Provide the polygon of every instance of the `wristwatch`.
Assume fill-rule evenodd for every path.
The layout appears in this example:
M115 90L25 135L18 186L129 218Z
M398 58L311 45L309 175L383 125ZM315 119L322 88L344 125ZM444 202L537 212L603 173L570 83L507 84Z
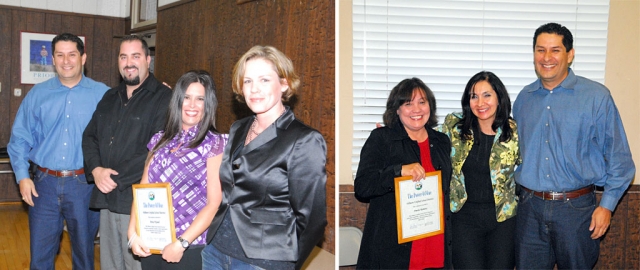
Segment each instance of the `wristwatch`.
M177 239L180 243L183 248L186 249L190 246L190 242L185 239L181 237L178 237Z

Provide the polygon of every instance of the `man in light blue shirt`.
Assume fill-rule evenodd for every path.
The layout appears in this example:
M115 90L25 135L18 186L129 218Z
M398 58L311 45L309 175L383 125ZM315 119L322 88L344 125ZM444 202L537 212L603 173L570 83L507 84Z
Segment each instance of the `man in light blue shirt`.
M99 212L89 209L89 200L94 184L88 184L84 175L82 150L81 146L82 134L103 94L108 90L107 86L84 76L82 72L86 57L83 41L73 34L64 33L56 36L52 41L53 61L57 76L34 86L27 94L19 107L11 133L8 149L11 162L23 201L29 205L30 252L31 256L30 269L54 269L54 260L59 248L64 219L71 239L73 269L94 269L94 240L99 226ZM33 180L29 172L30 161L35 167Z
M516 248L516 269L553 269L556 263L559 269L592 269L598 259L600 238L608 229L612 212L634 177L635 169L620 115L609 91L604 85L574 74L569 67L574 59L573 38L571 32L565 27L555 23L549 23L537 28L534 37L534 66L539 79L524 88L519 94L514 104L513 114L518 126L522 163L515 173L515 179L521 187L517 217ZM604 187L600 204L596 205L594 186Z

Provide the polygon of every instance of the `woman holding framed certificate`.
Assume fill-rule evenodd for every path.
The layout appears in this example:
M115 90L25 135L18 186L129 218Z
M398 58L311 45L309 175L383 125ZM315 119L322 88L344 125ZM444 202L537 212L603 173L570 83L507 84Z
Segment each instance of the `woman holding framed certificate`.
M411 78L402 81L392 89L388 98L383 119L385 126L372 131L361 151L360 160L354 184L355 195L358 200L369 204L357 265L357 269L404 269L451 268L449 220L450 213L447 202L437 215L430 215L435 219L429 222L439 222L444 219L444 234L438 234L409 242L400 242L398 236L397 202L394 177L409 176L415 182L422 181L431 171L440 171L442 183L436 189L425 190L425 186L416 184L416 190L421 190L408 197L437 193L444 202L449 201L449 181L451 174L451 162L450 158L451 144L447 136L432 129L437 123L435 98L431 90L419 78ZM420 218L415 215L413 220L403 218L402 222L412 222Z
M209 243L202 252L203 269L299 269L314 247L322 238L326 221L326 143L321 134L298 120L291 109L283 104L294 94L301 82L294 71L292 61L272 46L254 46L240 58L234 69L232 86L238 100L246 103L254 115L239 120L232 124L229 136L229 143L225 149L220 170L220 177L223 193L222 204L211 225L207 237Z
M140 184L169 183L171 188L171 196L173 215L175 226L175 241L169 241L162 249L161 254L151 254L151 250L136 232L136 228L158 231L168 229L160 226L162 220L150 221L159 225L140 228L141 215L148 218L149 214L143 214L143 208L136 212L135 202L133 208L128 232L130 247L133 253L140 256L143 269L200 269L202 265L201 260L201 252L204 248L208 228L221 202L221 190L219 178L219 169L222 159L222 153L228 139L227 134L219 134L215 128L215 115L217 104L214 81L206 71L189 71L180 77L175 87L170 104L169 114L165 130L154 135L148 145L150 152ZM152 209L149 213L161 212L158 194L145 196L150 201L146 204Z
M453 173L451 183L450 208L452 212L452 247L454 260L452 265L457 269L513 269L515 265L514 235L516 226L516 184L514 178L515 167L519 160L518 136L516 124L511 117L511 102L505 86L493 72L483 71L474 75L467 83L461 101L463 112L447 115L441 130L450 137L453 146L452 159Z

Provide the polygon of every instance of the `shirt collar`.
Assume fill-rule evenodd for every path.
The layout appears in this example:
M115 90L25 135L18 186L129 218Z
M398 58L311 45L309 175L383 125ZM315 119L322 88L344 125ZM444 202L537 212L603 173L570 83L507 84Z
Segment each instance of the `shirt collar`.
M410 139L410 138L403 125L399 119L398 119L396 123L390 127L388 127L395 131L399 136L398 135L390 139L395 140L401 140ZM437 131L436 131L431 127L425 124L425 128L428 134L428 138L431 143L441 143L441 142L436 135L435 137Z
M146 89L147 91L156 92L159 84L154 75L150 72L146 79L141 83L139 87L135 89L132 93L134 93L142 89ZM125 81L121 81L120 86L120 92L126 94L126 86L124 82Z
M575 74L571 68L568 68L569 70L567 77L560 83L559 87L569 90L574 90L577 82L577 78ZM533 87L527 92L533 92L539 90L546 90L543 86L541 81L542 80L538 78L538 80L534 83L534 87Z
M186 145L191 141L196 138L197 135L199 130L199 125L196 125L186 130L181 130L181 131L178 135L178 136L177 140L184 145Z
M84 74L82 74L81 77L81 79L78 84L71 88L68 87L62 84L59 78L59 77L56 76L54 81L53 79L52 81L51 87L52 89L65 87L71 89L76 87L91 88L87 79L86 78Z

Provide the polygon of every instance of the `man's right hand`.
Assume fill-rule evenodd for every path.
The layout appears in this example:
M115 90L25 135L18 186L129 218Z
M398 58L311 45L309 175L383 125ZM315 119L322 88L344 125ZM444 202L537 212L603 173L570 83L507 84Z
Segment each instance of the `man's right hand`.
M117 183L111 178L111 175L118 175L118 172L109 168L97 167L92 171L92 173L96 187L103 193L107 194L113 190L117 187Z
M24 178L19 181L19 187L23 202L24 201L29 205L33 207L34 205L33 201L32 196L38 197L39 196L37 192L36 191L35 186L31 178Z

